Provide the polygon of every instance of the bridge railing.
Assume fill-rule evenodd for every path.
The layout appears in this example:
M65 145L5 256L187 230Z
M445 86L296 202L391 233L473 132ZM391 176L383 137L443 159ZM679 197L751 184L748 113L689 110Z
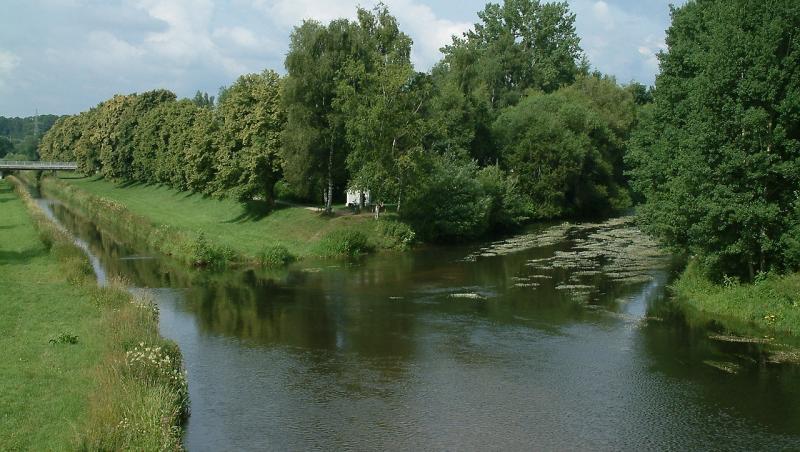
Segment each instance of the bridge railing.
M77 169L77 163L73 162L33 161L22 161L0 160L0 168L6 168L19 169L23 168L40 169Z

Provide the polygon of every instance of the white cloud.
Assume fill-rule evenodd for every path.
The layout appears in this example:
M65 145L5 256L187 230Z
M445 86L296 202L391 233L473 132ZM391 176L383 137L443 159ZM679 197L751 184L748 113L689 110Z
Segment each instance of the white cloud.
M130 64L135 62L145 55L145 50L123 40L106 31L91 31L88 35L88 50L83 57L89 58L92 64L89 66L92 70L103 69L112 69L117 70Z
M659 63L657 55L659 52L668 50L663 37L657 37L650 35L644 38L643 44L638 47L637 51L644 59L646 67L654 74L659 70Z
M213 38L220 40L227 40L236 45L242 47L251 48L255 48L262 43L255 35L252 31L243 27L235 26L233 27L226 27L216 28L213 33Z
M324 22L328 22L337 18L343 17L351 19L355 18L356 7L360 2L347 0L252 0L254 8L263 12L266 17L274 21L279 27L292 27L300 24L303 20L312 19Z
M658 68L658 61L655 55L659 50L664 49L663 35L656 35L665 28L661 18L633 13L620 2L609 2L601 0L570 0L570 9L577 14L576 27L581 39L581 44L591 63L602 72L616 75L619 81L624 83L634 79L651 84Z
M595 19L603 22L606 27L609 28L613 26L613 17L610 13L609 6L606 2L601 0L594 3L592 7L594 14Z
M174 59L180 62L188 62L215 49L209 35L210 22L213 10L213 4L208 0L172 0L168 1L150 0L141 0L137 2L137 6L145 11L148 15L165 23L166 27L163 31L151 32L147 33L145 40L149 51Z
M419 70L427 70L441 58L440 48L450 43L452 35L460 35L473 25L466 22L458 22L438 17L429 6L407 0L399 0L390 4L396 8L389 10L396 15L402 29L407 31L414 41L414 47L412 53L412 58Z
M2 88L7 84L6 80L19 65L21 60L18 56L10 52L6 51L0 50L0 88Z

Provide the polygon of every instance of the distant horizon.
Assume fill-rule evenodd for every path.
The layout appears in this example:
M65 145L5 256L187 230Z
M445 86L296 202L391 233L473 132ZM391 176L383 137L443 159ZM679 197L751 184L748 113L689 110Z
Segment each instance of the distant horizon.
M62 115L85 111L115 94L125 94L162 88L172 91L179 97L192 97L198 90L216 96L220 87L229 85L243 74L272 69L284 75L283 59L288 48L289 32L306 17L326 22L338 17L354 18L357 0L292 0L192 1L118 0L100 5L81 0L66 2L58 0L11 0L0 24L0 116L21 118L47 114ZM647 85L653 85L658 68L656 53L665 49L664 32L669 26L669 1L639 3L634 0L569 0L570 8L576 15L576 25L583 49L593 69L614 77L622 84L634 81ZM484 0L457 2L446 0L389 0L384 2L398 19L402 29L414 39L412 59L418 71L427 72L442 57L438 49L471 27L485 4ZM372 1L361 6L372 7Z

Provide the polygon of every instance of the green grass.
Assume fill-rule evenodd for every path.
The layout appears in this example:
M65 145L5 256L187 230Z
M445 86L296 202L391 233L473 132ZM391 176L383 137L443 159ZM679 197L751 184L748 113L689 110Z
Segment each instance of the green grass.
M694 309L707 314L733 331L749 327L755 327L762 330L795 335L800 335L800 272L781 276L772 274L754 284L743 284L732 282L722 285L711 282L704 274L695 262L690 262L687 268L673 286L678 299Z
M105 338L101 330L101 313L89 300L84 290L65 281L59 264L40 240L23 203L16 197L8 181L0 181L0 289L0 345L4 358L0 362L0 437L3 449L59 450L74 441L88 412L88 396L96 387L91 370L101 362ZM62 332L77 336L78 344L50 344L49 339L58 337Z
M278 205L275 210L267 212L255 202L248 206L229 199L215 199L199 194L180 192L160 185L119 184L94 177L81 177L65 175L58 181L44 181L45 190L60 198L66 198L63 188L64 183L94 196L120 204L132 214L145 220L155 227L164 225L183 234L186 241L191 242L202 232L205 240L222 250L229 251L240 260L255 262L263 261L260 256L282 246L295 258L318 256L330 257L330 240L341 235L341 230L358 231L366 236L369 250L404 249L413 239L413 234L408 227L394 220L391 215L385 215L385 220L375 222L369 214L328 216L304 207ZM168 254L180 254L175 250L168 250Z
M158 336L156 309L150 300L129 295L119 281L106 288L97 288L89 261L63 232L50 223L26 191L14 192L8 180L0 181L0 344L4 359L0 361L0 450L158 450L180 448L181 424L186 404L185 380L172 378L181 368L180 352L175 344ZM172 367L130 362L128 355L140 342L164 350L171 358Z

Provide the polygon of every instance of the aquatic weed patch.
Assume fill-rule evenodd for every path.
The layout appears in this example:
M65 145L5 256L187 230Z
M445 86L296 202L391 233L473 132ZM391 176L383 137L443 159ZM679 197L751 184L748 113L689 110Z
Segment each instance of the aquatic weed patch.
M642 284L652 280L653 271L664 268L670 263L670 256L653 240L636 227L633 216L612 219L601 223L565 223L534 232L494 242L477 250L463 259L473 261L539 248L556 247L567 249L554 249L550 257L539 257L527 260L524 266L527 270L510 278L511 286L518 289L536 289L548 280L552 280L554 289L566 294L575 301L586 302L594 297L602 280L624 285Z

